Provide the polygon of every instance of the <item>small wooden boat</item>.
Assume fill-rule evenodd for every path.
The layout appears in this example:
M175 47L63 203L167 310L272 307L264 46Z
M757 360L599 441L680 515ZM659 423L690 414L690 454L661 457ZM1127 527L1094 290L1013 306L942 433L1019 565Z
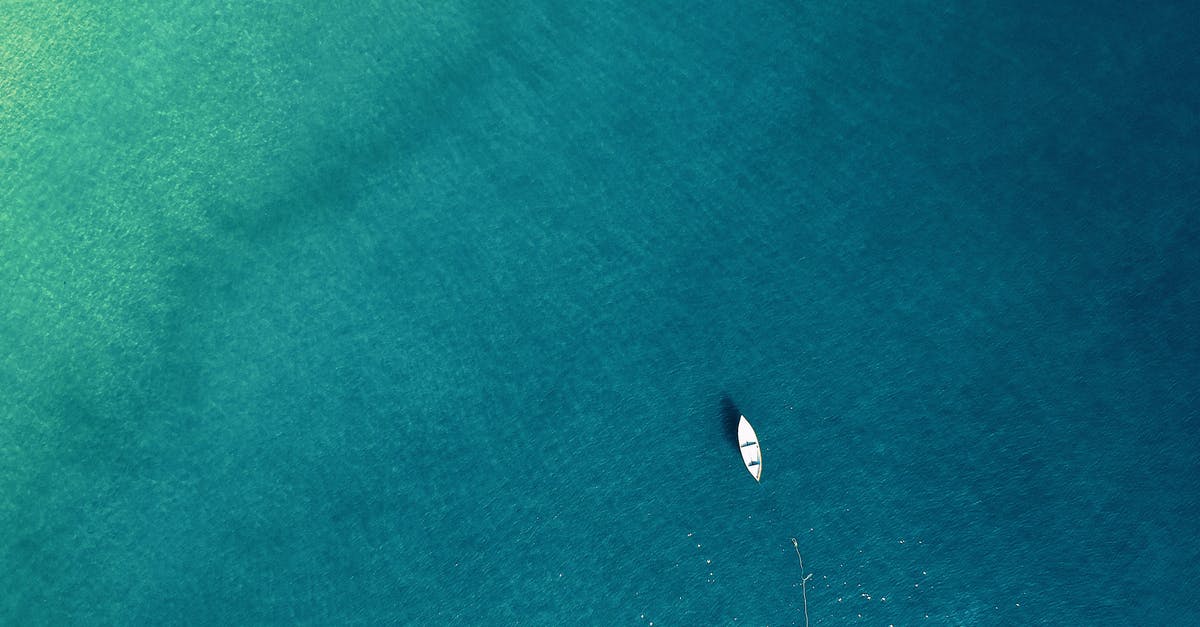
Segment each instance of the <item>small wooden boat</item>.
M747 469L756 481L761 481L762 463L762 454L757 435L755 431L743 414L738 424L738 437L741 454L745 465Z

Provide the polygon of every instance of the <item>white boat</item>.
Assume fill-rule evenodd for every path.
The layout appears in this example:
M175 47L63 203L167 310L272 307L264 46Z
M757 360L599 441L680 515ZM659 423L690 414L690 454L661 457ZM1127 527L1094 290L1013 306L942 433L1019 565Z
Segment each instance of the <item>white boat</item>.
M738 437L741 454L746 468L757 481L761 481L762 463L762 453L757 434L743 414L740 418L738 429Z

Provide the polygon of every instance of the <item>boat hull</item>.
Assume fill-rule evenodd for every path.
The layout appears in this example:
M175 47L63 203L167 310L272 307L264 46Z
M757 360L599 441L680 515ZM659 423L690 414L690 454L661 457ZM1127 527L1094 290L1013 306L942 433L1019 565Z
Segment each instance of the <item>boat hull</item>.
M762 463L762 453L757 434L743 414L740 418L738 429L738 438L741 455L745 466L756 481L761 481Z

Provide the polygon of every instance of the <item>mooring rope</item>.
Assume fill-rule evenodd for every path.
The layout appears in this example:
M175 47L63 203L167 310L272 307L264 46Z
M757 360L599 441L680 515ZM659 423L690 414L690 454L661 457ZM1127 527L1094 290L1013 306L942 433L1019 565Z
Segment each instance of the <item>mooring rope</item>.
M792 543L798 558L801 571L802 579L801 583L802 587L803 604L805 620L805 626L809 627L809 619L807 605L806 582L813 576L810 574L805 575L803 560L798 547L798 542L796 538L791 538Z

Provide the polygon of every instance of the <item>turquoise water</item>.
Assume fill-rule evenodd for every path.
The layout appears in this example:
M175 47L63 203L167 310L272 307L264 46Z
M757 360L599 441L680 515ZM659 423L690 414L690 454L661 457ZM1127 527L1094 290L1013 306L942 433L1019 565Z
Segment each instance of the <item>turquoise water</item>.
M1200 623L1197 598L1200 369L1200 100L1196 4L990 3L753 3L359 3L348 9L199 2L168 8L51 1L0 4L0 624L804 624L796 537L809 573L808 608L813 625ZM726 430L723 398L752 419L765 446L762 486L750 479Z

